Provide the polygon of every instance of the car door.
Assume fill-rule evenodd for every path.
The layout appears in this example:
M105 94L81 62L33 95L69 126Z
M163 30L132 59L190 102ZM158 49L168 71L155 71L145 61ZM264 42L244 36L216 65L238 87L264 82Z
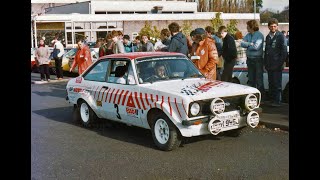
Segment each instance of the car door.
M86 72L83 76L83 78L87 87L87 89L89 92L89 98L87 98L88 103L90 106L96 113L99 117L105 118L109 118L108 113L107 115L104 111L103 105L104 95L108 89L108 85L106 81L106 75L109 68L109 60L105 59L107 60L102 60L94 64L92 68Z
M137 99L139 95L139 89L137 85L136 80L133 76L133 73L130 74L130 70L132 72L131 64L131 60L127 60L119 59L121 60L113 59L110 63L110 70L107 77L108 90L106 92L103 99L103 108L105 113L107 113L109 118L113 120L119 121L124 123L131 124L138 126L141 126L140 114L142 109ZM122 77L118 77L120 73L116 71L125 69L125 75ZM118 81L119 78L124 78L124 81ZM127 67L125 68L118 68L120 67Z

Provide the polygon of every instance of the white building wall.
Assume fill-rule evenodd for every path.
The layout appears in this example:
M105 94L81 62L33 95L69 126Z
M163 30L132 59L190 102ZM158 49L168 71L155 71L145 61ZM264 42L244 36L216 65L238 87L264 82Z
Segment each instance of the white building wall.
M101 14L97 15L93 14L52 14L44 15L36 17L37 21L44 21L48 22L53 21L76 21L83 22L90 21L95 22L118 21L143 21L162 20L166 21L167 20L210 20L215 17L216 12L204 12L206 13L184 14L128 14ZM254 13L221 13L221 19L226 20L234 19L241 20L247 20L254 19ZM260 15L256 13L256 19L260 21Z
M172 1L108 1L92 1L91 4L91 14L94 14L96 10L97 11L117 11L115 12L122 11L150 11L156 6L163 6L162 12L163 11L186 11L197 12L197 3L192 2Z

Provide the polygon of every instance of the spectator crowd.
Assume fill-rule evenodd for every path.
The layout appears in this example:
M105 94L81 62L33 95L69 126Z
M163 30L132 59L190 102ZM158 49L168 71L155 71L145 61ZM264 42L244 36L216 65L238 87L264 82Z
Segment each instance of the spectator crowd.
M270 31L266 38L259 30L259 23L255 20L251 20L247 21L247 32L244 37L240 30L233 34L229 33L227 27L221 26L216 30L210 26L203 28L200 27L192 30L190 34L183 34L179 25L175 22L170 23L167 28L162 29L160 33L160 38L152 43L148 34L140 34L132 40L129 35L125 35L120 31L113 31L107 34L104 39L98 39L95 47L99 49L99 56L121 53L140 52L153 52L157 51L181 53L190 58L195 65L204 76L208 79L232 82L232 76L234 65L246 64L248 69L248 85L256 88L260 90L262 97L262 102L270 101L273 106L279 106L281 101L281 93L282 71L286 62L288 64L288 59L287 45L289 45L289 31L278 31L278 20L273 18L269 20L268 25ZM85 40L77 40L78 50L74 61L70 70L71 71L77 66L80 75L92 62L90 52ZM48 62L49 54L44 44L43 40L40 40L36 54L37 60L40 66L41 75L41 79L50 81L48 74ZM63 78L61 66L62 56L64 53L63 47L58 36L51 42L54 43L54 56L58 80ZM263 74L266 70L268 74L269 92L269 96L266 97L263 80Z

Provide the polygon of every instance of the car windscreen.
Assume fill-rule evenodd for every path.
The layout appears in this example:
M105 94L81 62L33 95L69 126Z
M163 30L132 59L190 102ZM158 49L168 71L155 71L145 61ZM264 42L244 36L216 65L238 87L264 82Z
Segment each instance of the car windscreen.
M162 58L152 58L140 60L137 60L137 62L136 66L138 78L140 83L151 83L159 81L178 79L195 78L200 78L204 77L191 61L189 59L180 57L164 57Z
M78 49L76 48L74 48L65 53L65 57L68 58L74 56L75 56L76 53Z

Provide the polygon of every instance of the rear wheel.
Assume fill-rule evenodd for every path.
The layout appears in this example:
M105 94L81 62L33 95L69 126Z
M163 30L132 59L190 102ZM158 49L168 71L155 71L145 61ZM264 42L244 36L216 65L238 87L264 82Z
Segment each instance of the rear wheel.
M161 113L157 115L153 118L152 125L152 136L155 143L158 148L165 151L170 151L177 148L181 143L181 136L178 131L174 124L173 124L165 114Z

